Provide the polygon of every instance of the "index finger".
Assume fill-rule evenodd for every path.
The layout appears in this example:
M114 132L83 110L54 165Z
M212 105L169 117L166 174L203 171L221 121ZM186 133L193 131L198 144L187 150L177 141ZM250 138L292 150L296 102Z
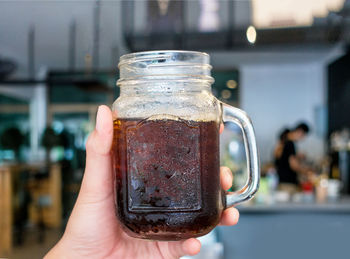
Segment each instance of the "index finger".
M222 123L220 124L219 133L221 134L223 132L224 128L224 124Z

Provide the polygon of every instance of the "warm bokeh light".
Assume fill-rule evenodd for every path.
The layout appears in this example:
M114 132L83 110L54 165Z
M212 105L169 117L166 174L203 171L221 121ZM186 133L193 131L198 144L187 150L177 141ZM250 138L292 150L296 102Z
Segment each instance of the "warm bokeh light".
M237 82L234 80L228 80L226 84L227 88L234 89L237 87Z
M222 90L221 93L221 97L224 99L229 99L231 96L232 95L230 91L225 89L226 90Z
M314 17L324 17L328 15L329 11L338 11L343 7L345 0L286 0L282 1L278 0L252 0L253 23L255 27L261 28L265 27L275 27L298 26L308 26L312 24Z

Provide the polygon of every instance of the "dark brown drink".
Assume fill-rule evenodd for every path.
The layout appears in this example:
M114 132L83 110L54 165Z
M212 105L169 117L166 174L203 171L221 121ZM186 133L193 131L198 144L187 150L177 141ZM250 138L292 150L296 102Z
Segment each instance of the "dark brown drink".
M214 228L219 222L223 207L223 203L220 185L219 168L219 124L215 122L172 120L139 120L122 119L114 121L113 161L116 180L116 207L117 215L127 233L132 236L158 240L175 240L204 235Z

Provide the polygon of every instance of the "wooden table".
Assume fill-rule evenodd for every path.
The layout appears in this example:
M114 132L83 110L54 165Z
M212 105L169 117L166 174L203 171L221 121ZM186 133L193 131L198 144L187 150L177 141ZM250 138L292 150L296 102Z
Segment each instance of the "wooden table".
M22 165L8 165L0 166L0 258L8 256L12 248L13 214L14 197L13 184L13 175L23 170L37 170L41 167L37 165L20 164ZM49 197L51 201L49 206L43 208L44 220L44 225L52 227L60 227L62 218L61 183L61 167L57 164L52 164L50 168L49 176L47 179L43 180L34 188L30 191L34 204L32 203L29 208L29 220L36 224L38 219L37 212L35 212L35 203L40 196L45 195Z
M11 171L9 167L0 167L0 256L7 256L11 250L12 244L12 190Z

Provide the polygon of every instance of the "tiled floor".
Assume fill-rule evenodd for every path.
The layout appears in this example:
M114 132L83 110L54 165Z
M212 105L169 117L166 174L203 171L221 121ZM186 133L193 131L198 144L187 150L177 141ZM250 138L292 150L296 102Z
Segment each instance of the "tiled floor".
M40 243L37 241L38 237L38 232L34 230L27 231L25 240L22 246L14 246L12 251L8 259L24 259L31 258L35 259L38 258L42 258L59 239L61 237L62 233L60 229L50 229L45 231L45 238L43 243Z

